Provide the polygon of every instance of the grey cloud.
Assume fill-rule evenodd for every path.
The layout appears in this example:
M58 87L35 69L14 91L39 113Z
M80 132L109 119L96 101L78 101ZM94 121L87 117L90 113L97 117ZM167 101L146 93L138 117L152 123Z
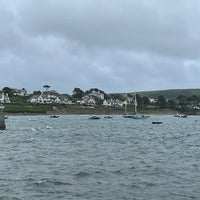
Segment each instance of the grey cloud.
M21 8L20 13L21 21L20 25L23 31L31 35L45 35L52 34L74 40L84 46L88 47L111 48L109 47L118 48L133 49L139 51L149 51L168 56L177 57L187 57L189 58L199 56L199 41L191 36L189 24L194 18L189 14L193 12L188 6L187 1L179 1L166 3L165 1L161 1L162 3L157 2L156 7L152 6L151 1L123 1L123 3L120 1L81 1L77 0L76 4L69 1L60 1L60 4L55 1L43 1L40 4L36 1L27 7Z
M121 1L121 0L102 1L90 0L77 0L73 1L65 0L55 1L51 0L31 1L16 0L14 4L8 3L8 1L2 0L3 3L0 9L0 64L2 77L7 77L0 80L0 86L13 85L17 87L26 87L30 91L42 89L42 85L47 84L51 85L54 90L71 93L74 87L79 87L85 90L93 87L97 87L108 92L126 92L138 90L146 90L166 88L175 88L198 87L199 57L199 37L200 27L198 21L198 2L192 3L185 0L179 0L175 2L171 0L167 1L145 0L138 1L130 0Z

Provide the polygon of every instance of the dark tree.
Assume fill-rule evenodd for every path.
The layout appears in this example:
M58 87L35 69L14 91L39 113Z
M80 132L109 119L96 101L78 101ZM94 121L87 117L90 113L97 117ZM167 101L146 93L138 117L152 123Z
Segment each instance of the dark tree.
M33 91L33 95L40 95L41 93L41 91Z
M189 100L188 102L188 97L181 95L177 97L177 110L181 112L186 112L188 110Z
M86 96L87 95L91 93L94 91L96 92L100 92L105 95L106 93L104 91L97 88L92 88L86 91L85 92Z
M128 92L127 97L131 98L135 97L131 94L129 93Z
M46 89L46 91L52 86L46 85L42 86Z
M150 101L148 97L147 96L143 96L145 97L142 97L142 102L143 106L148 106L150 103Z
M194 95L190 96L192 97L188 97L188 102L189 100L190 104L195 105L197 105L195 106L199 105L200 100L198 96Z
M74 88L72 96L74 98L79 98L79 99L83 97L85 94L80 88Z
M2 91L4 94L8 94L9 97L12 97L13 95L13 89L12 89L8 87L4 87L2 90Z
M173 109L177 108L176 107L176 105L174 101L172 100L168 100L168 108Z
M125 101L125 97L123 95L119 94L110 94L110 97L113 99L117 99L121 101Z
M188 103L188 97L181 95L177 97L178 105L180 106L184 106L188 105L189 101Z
M142 106L142 102L143 104L141 96L138 94L136 94L137 101L137 105L140 106Z
M158 96L156 104L161 108L166 108L167 107L167 103L164 97L162 96Z

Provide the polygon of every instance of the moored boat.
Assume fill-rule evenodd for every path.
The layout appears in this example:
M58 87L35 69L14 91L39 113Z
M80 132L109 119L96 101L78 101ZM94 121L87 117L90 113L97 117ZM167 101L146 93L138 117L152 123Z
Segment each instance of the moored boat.
M126 113L127 114L123 114L122 117L125 118L132 118L133 116L133 115Z
M186 114L178 113L174 115L174 117L185 118L188 116Z
M148 117L149 116L141 115L133 115L132 118L135 119L147 119Z
M100 117L95 115L92 116L88 118L94 120L100 119Z
M162 124L164 122L160 121L153 121L152 124Z
M52 118L59 118L59 116L57 115L52 115L48 117Z
M103 117L106 119L112 119L113 117L114 116L107 115Z

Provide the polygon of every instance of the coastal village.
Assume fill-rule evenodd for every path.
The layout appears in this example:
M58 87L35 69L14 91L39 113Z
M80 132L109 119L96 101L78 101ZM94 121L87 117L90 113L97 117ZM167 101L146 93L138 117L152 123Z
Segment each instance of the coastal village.
M45 90L40 92L41 91L33 92L32 94L28 94L25 88L19 89L13 88L9 88L9 94L7 91L7 94L3 88L0 94L0 102L3 103L7 104L16 103L12 97L16 97L17 96L22 98L22 100L25 96L26 101L30 103L37 104L66 104L70 105L75 104L87 106L95 106L100 104L107 107L124 107L124 105L130 104L134 103L134 99L133 96L127 95L118 95L118 99L117 97L110 97L102 91L98 89L92 89L86 94L85 95L83 91L81 95L77 93L79 92L75 91L71 98L67 95L60 94L54 90L49 90L50 86L44 86ZM150 103L151 102L155 102L155 99L149 98Z
M83 91L79 88L74 88L72 95L66 94L60 94L54 90L51 89L51 86L45 84L42 91L34 91L29 94L25 88L20 89L14 88L4 87L0 92L0 103L6 105L9 109L9 105L13 107L18 105L50 105L77 106L81 106L81 108L95 108L100 107L105 108L121 109L121 112L125 112L124 109L128 107L133 110L135 103L135 96L137 96L137 104L139 112L145 111L163 109L170 109L174 111L186 112L190 112L192 114L197 114L200 109L200 98L198 95L186 96L182 95L176 96L170 98L163 95L142 95L139 93L125 93L121 94L117 93L113 94L108 94L101 90L97 88L92 88L86 91ZM9 111L12 112L12 110Z

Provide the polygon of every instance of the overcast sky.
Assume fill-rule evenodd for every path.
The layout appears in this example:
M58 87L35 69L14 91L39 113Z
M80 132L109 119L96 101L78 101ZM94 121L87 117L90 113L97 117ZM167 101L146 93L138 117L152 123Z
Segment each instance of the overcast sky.
M200 0L195 0L0 0L0 89L6 86L19 89L24 88L31 92L37 90L44 90L43 85L47 84L55 91L71 94L76 86L84 91L92 88L99 88L107 93L118 92L128 92L152 90L194 88L200 88Z

